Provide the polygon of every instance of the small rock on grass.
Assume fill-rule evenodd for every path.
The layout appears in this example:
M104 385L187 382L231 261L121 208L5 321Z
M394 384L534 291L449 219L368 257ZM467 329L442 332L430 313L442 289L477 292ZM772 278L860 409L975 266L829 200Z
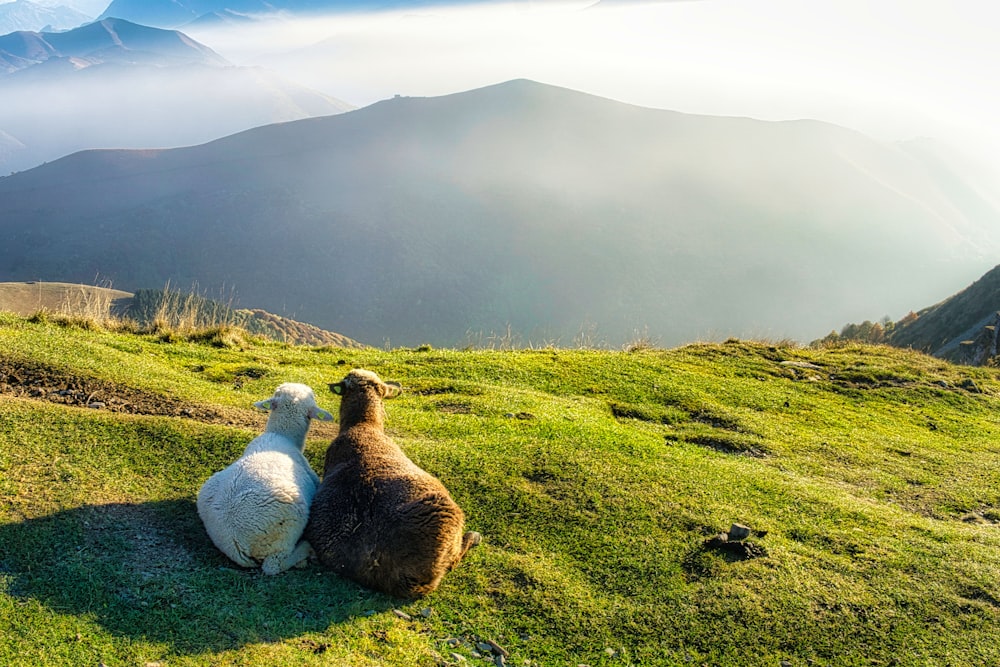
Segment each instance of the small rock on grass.
M750 536L751 530L748 526L735 523L733 523L728 534L728 539L734 541L740 541L744 540Z
M509 652L501 646L494 641L487 638L486 643L490 645L492 651L497 654L505 658L509 658Z
M483 653L492 654L499 656L506 659L510 655L508 651L494 641L489 639L481 639L476 644L476 648Z

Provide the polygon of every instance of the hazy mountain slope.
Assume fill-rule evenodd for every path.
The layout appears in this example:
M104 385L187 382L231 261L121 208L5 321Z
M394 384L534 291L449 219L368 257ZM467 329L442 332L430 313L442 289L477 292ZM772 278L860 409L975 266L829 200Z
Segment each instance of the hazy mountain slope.
M19 70L0 79L0 174L25 169L86 148L126 148L170 147L197 144L256 126L314 116L338 113L350 109L351 105L293 83L264 69L233 67L214 52L180 32L148 28L117 19L108 19L61 34L14 33L0 37L0 69Z
M17 31L36 31L44 29L57 30L64 30L76 27L90 20L93 17L69 7L44 5L24 0L17 0L0 4L0 35Z
M942 191L970 220L987 220L1000 209L1000 176L992 165L984 164L980 162L929 139L924 138L902 142L898 145L901 150L918 161L928 172ZM974 230L968 226L965 233L974 234Z
M0 279L90 280L96 271L124 288L174 284L233 285L245 301L375 344L459 344L467 333L512 329L536 343L557 340L569 345L581 331L615 345L644 332L663 344L728 335L790 336L808 340L870 312L903 312L977 276L1000 246L996 211L971 211L910 154L850 131L817 122L766 123L749 119L702 117L635 107L522 80L456 95L430 99L398 98L343 115L263 127L192 148L164 151L83 153L0 180L1 232L12 241L0 250Z
M273 4L262 0L236 0L229 2L215 2L180 0L113 0L100 17L119 17L149 25L165 27L177 27L196 19L204 14L226 10L259 12L274 11Z
M26 148L23 143L6 133L0 130L0 164L11 162L17 159L16 156Z
M50 5L57 4L71 8L91 17L96 17L109 5L108 0L46 0L46 4Z
M923 308L895 325L885 341L897 347L911 348L949 358L959 359L962 355L959 347L961 342L976 338L982 328L991 323L1000 308L1000 265L992 269L966 288L932 306Z

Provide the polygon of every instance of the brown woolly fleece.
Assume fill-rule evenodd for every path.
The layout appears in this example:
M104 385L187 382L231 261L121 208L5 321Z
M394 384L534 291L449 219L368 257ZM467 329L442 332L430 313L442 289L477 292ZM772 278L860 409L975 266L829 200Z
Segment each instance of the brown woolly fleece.
M385 432L383 400L402 393L398 385L385 383L372 371L353 369L341 382L329 385L333 392L341 395L339 435L327 449L322 483L314 498L304 536L312 546L322 564L363 585L399 598L421 597L436 589L444 575L458 564L470 547L482 541L478 532L464 532L464 514L440 481L414 464Z

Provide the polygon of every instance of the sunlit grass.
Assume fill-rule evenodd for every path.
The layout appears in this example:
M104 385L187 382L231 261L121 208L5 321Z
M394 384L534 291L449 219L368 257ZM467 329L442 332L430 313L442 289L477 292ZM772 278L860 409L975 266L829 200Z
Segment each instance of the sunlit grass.
M19 359L217 409L226 417L211 423L183 417L119 414L0 395L0 664L337 665L439 665L490 657L477 643L491 640L507 649L509 665L758 665L989 664L1000 660L995 633L1000 614L1000 383L995 370L957 367L904 351L862 345L818 350L749 342L616 352L575 350L483 351L303 348L249 339L234 347L142 335L85 330L0 315L0 359ZM358 365L404 385L405 394L387 404L389 431L413 459L443 480L485 539L431 597L410 604L371 593L315 566L270 578L232 566L209 542L193 509L196 490L208 475L231 462L253 434L250 404L289 379L313 385L322 406L336 413L337 401L324 387ZM748 525L759 557L741 560L706 543L733 523ZM329 438L313 433L305 452L318 470Z

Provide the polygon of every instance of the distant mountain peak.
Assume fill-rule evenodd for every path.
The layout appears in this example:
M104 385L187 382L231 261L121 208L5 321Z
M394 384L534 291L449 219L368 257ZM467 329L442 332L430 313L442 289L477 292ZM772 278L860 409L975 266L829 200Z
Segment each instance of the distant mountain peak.
M222 66L230 64L208 47L178 31L147 27L117 18L108 18L92 22L66 32L48 33L21 31L0 36L0 64L8 73L28 68L54 58L82 58L92 64L104 62L130 62L161 65L194 63Z

